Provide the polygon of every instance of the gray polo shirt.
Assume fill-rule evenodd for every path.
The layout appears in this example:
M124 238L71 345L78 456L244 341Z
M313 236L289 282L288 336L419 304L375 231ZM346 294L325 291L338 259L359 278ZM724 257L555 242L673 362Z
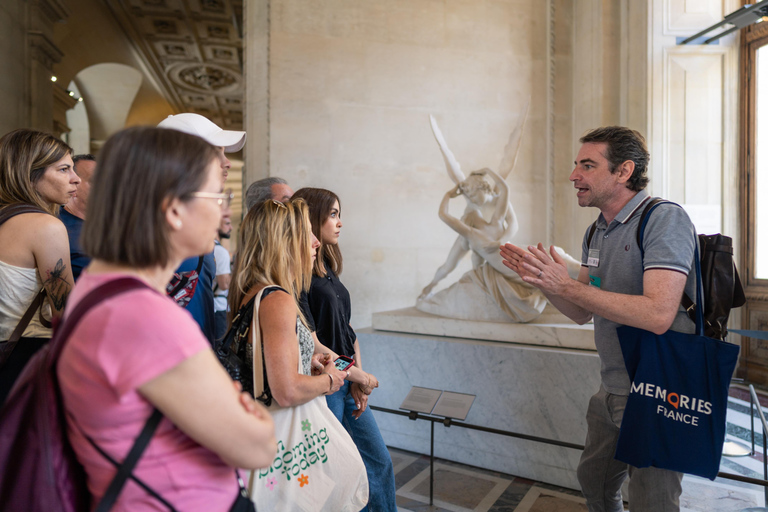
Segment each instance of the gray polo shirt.
M585 234L582 247L582 265L588 267L591 286L597 286L606 291L632 295L643 295L643 270L654 269L666 269L681 272L689 276L684 290L690 297L695 299L696 276L694 266L694 246L697 242L694 226L684 210L674 204L662 204L655 208L646 225L643 243L645 254L643 259L637 244L636 234L640 218L649 198L648 192L643 190L630 200L608 226L601 212L598 218L596 228L589 247L587 243L589 227ZM630 384L616 330L621 325L594 314L595 343L601 362L601 377L604 388L610 393L620 395L629 395ZM679 332L693 333L696 328L680 305L677 315L670 329Z

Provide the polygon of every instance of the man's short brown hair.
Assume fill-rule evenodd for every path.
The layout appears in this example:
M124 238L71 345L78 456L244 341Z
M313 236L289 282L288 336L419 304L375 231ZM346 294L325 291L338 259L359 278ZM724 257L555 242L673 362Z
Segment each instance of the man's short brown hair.
M218 155L215 149L201 138L174 130L149 127L135 127L118 132L107 141L99 156L99 169L93 180L82 236L83 249L92 258L136 268L144 268L168 264L170 255L169 234L165 211L171 199L191 200L191 194L202 187L207 177L206 172L212 161L218 162Z
M629 160L634 162L635 166L634 172L627 183L627 188L634 191L641 191L648 185L647 168L650 157L644 137L637 131L629 128L617 126L610 126L593 129L580 139L580 143L607 143L607 150L605 156L611 166L611 173L615 173L619 165Z

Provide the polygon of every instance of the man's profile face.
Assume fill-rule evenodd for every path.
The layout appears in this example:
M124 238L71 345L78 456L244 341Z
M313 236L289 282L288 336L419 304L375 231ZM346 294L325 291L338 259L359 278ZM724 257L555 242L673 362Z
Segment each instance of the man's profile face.
M584 207L591 206L599 208L608 203L615 195L618 186L625 187L619 183L620 173L612 174L610 163L605 156L607 149L607 143L585 143L581 146L575 161L575 166L569 178L577 190L577 197L579 206Z
M222 219L219 228L219 236L223 239L230 238L231 233L232 229L231 218L227 217L222 217Z
M96 166L96 162L91 160L79 160L74 166L75 171L82 181L77 187L76 197L83 206L87 205L90 190L91 182Z
M290 200L294 192L289 185L285 184L278 183L271 186L271 198L276 201L283 202Z

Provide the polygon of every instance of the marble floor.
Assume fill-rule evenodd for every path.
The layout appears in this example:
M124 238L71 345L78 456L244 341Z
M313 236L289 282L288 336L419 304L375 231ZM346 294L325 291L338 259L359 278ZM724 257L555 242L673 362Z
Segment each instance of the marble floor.
M522 478L442 460L436 460L434 470L433 505L429 506L430 464L427 456L390 448L395 469L398 508L400 512L436 512L440 511L463 512L467 511L488 512L586 512L587 508L580 492L556 487ZM681 512L737 512L754 507L766 507L764 491L762 487L720 478L713 481L687 475L683 478L683 492L681 499ZM731 394L727 422L727 439L748 447L750 443L749 395L736 387ZM756 478L763 479L762 436L756 435L756 456L723 457L720 471L740 474ZM768 398L761 397L764 412L768 415ZM756 420L757 433L761 431Z

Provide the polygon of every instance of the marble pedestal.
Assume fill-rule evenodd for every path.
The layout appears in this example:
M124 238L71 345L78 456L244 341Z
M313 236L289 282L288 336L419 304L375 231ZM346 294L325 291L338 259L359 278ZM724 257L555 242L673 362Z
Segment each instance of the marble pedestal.
M371 395L370 404L398 410L411 385L472 394L477 397L464 422L583 445L586 434L585 413L589 398L599 389L599 359L595 351L530 345L538 329L543 340L552 339L552 331L564 345L572 337L581 345L585 334L592 338L591 327L561 325L505 324L509 334L520 328L521 339L527 340L527 346L515 343L514 334L499 342L464 338L384 331L371 328L357 330L365 369L378 377L381 386ZM574 489L580 489L575 472L581 452L574 449L564 448L488 433L435 424L435 456ZM430 422L385 413L376 411L375 416L387 445L428 455L430 446ZM449 333L469 332L447 324L462 321L442 319ZM419 322L406 314L401 325Z

